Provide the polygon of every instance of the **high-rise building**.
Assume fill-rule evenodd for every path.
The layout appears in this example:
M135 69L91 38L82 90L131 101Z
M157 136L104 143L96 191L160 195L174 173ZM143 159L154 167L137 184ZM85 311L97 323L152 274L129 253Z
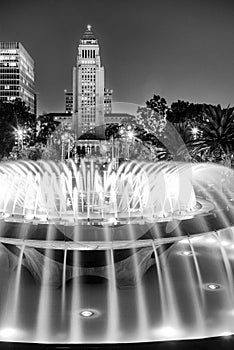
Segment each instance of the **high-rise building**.
M18 98L22 99L30 109L30 112L36 114L36 98L34 82L34 62L32 58L20 42L1 42L0 45L0 100L7 102L11 102Z
M65 96L65 113L72 113L73 109L73 93L71 92L66 91L68 90L64 90Z
M73 129L79 138L82 133L93 132L93 134L95 129L96 136L101 137L104 135L104 123L105 125L104 116L104 69L101 65L98 40L95 38L90 25L88 25L79 43L76 65L73 69Z

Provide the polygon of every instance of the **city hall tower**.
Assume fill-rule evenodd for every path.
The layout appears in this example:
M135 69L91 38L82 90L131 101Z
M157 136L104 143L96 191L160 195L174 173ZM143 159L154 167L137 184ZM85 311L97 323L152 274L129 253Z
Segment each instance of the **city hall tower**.
M72 128L78 137L85 133L92 133L101 138L104 134L104 123L105 125L104 116L104 69L101 65L101 62L98 42L93 33L90 25L88 25L79 43L77 56L76 65L73 69L73 109Z

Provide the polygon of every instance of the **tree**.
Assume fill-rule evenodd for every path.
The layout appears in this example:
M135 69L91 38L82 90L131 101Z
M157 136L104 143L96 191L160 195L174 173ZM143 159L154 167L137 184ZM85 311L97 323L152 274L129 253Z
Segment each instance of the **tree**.
M168 121L164 129L163 135L158 139L163 143L164 147L170 155L171 157L166 156L170 159L182 161L193 161L196 160L192 158L191 151L190 146L191 148L191 142L194 138L190 122L185 122L177 123L173 124Z
M107 127L105 133L108 140L111 136L117 138L122 138L124 142L128 137L128 132L132 133L134 136L131 143L129 145L130 158L136 159L155 160L162 156L165 158L169 155L165 150L163 145L158 138L162 133L166 123L166 114L168 109L166 100L155 94L152 99L148 100L145 107L138 107L136 118L122 120L122 124L118 125L112 124Z
M50 136L48 139L47 145L44 149L42 157L44 159L50 159L59 161L70 157L70 155L71 154L74 147L75 141L75 135L72 131L65 128L61 125L60 124Z
M36 139L37 143L41 143L44 145L46 145L49 138L53 133L56 129L60 123L61 122L56 121L49 115L45 115L39 116L38 121L39 128L38 126L39 131Z
M200 160L205 161L216 161L224 163L230 163L231 155L234 150L233 142L234 138L234 109L227 107L226 109L222 109L220 105L215 106L209 105L204 105L204 121L199 127L201 135L199 138L191 141L191 145L193 149L193 154L199 154Z
M122 124L109 124L105 129L105 136L107 140L111 138L111 137L115 137L114 138L119 136L119 132L120 128L124 125Z
M166 114L168 109L167 104L165 99L160 97L159 95L153 95L153 98L146 102L146 107L138 107L136 119L135 117L135 124L137 127L146 131L146 133L156 136L159 134L161 134L166 124Z
M190 125L195 125L199 124L204 121L203 120L204 112L203 114L204 104L196 104L185 101L179 100L176 102L172 103L170 108L167 112L167 121L168 121L174 124L181 123L190 123Z
M138 110L136 119L134 123L134 128L138 137L150 148L152 152L157 154L157 160L170 160L174 159L181 160L191 160L191 156L188 147L188 142L192 138L191 129L188 121L184 118L177 119L175 124L168 120L168 114L170 112L165 99L155 94L152 99L146 102L146 107L139 107ZM189 103L179 102L178 107L182 105L184 110L188 108ZM193 106L191 110L196 108ZM195 115L194 110L192 115ZM178 123L179 119L181 123Z
M21 147L25 145L25 146L29 146L33 145L35 141L36 131L36 116L29 112L29 107L26 106L24 102L19 99L15 99L14 103L7 103L0 101L0 158L8 157L14 146L16 142L19 142L19 137L21 137L20 143Z
M149 99L151 100L146 101L146 106L155 112L159 115L165 117L167 117L166 116L168 109L167 103L165 99L160 97L159 95L155 95L154 93L153 98Z

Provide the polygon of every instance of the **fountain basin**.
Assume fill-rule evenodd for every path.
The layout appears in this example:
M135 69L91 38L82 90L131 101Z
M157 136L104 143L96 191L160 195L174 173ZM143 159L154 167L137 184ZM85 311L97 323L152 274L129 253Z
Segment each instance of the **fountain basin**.
M140 344L210 338L234 333L234 301L233 282L234 260L234 219L232 171L223 167L169 163L126 163L117 170L110 168L102 172L95 163L82 164L78 169L73 162L69 165L41 162L37 163L20 162L0 165L0 186L1 190L0 207L1 214L0 223L0 341L42 344L79 345L95 346L133 343Z

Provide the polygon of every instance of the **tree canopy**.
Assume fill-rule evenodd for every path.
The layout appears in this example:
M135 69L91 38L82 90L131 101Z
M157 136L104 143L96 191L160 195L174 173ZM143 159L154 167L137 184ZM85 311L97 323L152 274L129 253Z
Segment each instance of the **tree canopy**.
M21 141L28 145L33 145L35 141L36 133L36 116L29 112L29 107L26 106L24 102L18 99L11 103L7 103L0 101L0 159L8 157L21 133L23 138Z
M192 145L191 149L193 154L199 154L200 158L199 160L209 161L230 162L230 158L234 149L233 141L234 139L234 108L228 108L222 109L220 105L215 106L209 105L204 105L204 118L203 123L201 123L199 127L200 133L200 137L192 141Z
M48 139L54 132L59 125L60 124L59 122L54 120L50 115L44 114L46 115L43 115L39 116L38 121L38 129L37 142L46 145Z

